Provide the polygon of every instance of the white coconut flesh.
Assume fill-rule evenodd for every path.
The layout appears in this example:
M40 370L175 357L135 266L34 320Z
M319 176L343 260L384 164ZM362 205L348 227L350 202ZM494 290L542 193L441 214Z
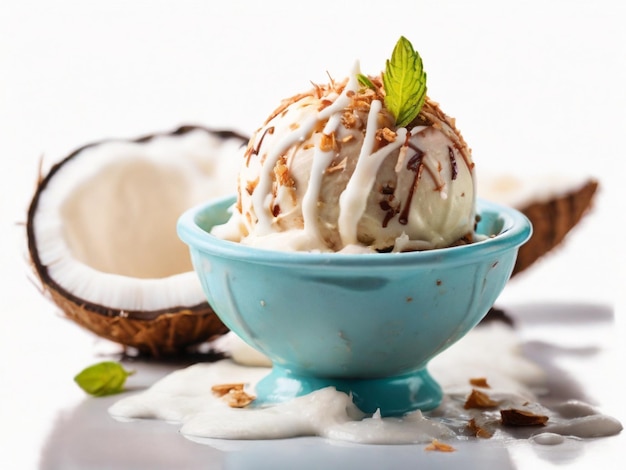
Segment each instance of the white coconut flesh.
M592 179L589 175L581 173L550 173L521 175L512 173L496 173L488 171L482 171L478 186L479 197L494 201L520 209L530 204L537 203L545 203L563 196L582 187Z
M40 265L46 268L49 279L74 297L87 303L122 311L163 311L173 307L193 306L206 301L199 281L192 267L188 249L176 234L176 221L184 210L206 200L233 193L240 161L238 154L244 141L238 138L223 138L200 128L178 135L172 134L155 136L145 141L109 141L86 147L70 156L51 172L40 192L34 214L30 223Z

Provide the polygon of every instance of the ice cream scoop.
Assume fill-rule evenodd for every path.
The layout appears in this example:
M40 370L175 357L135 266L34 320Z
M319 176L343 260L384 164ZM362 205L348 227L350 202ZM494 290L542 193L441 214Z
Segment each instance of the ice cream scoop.
M475 189L474 166L469 148L455 126L454 120L445 115L436 103L426 97L418 115L406 126L398 126L395 117L385 104L385 89L382 75L366 77L359 72L358 63L347 79L322 85L285 100L253 135L245 152L238 182L238 197L233 216L227 225L213 229L217 236L250 245L274 249L301 251L410 251L446 247L471 240L475 222Z

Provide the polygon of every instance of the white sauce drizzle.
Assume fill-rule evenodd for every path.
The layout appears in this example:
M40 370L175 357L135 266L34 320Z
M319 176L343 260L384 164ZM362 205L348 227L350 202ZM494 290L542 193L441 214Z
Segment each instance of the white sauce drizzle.
M334 150L322 151L319 142L315 149L308 185L302 200L302 211L304 223L304 229L307 233L309 237L320 238L317 221L317 204L320 196L323 177L334 156ZM329 135L336 130L341 121L341 117L338 113L330 117L323 131L323 134ZM321 135L317 137L321 140Z
M403 128L398 130L396 140L375 153L372 153L377 127L377 115L382 108L382 104L378 99L371 102L364 139L356 165L355 169L345 189L338 200L340 209L338 221L338 229L343 245L357 244L357 226L366 208L368 195L375 181L377 172L384 159L394 150L403 144L407 129Z
M260 174L259 182L252 195L252 205L258 221L257 226L258 235L266 235L272 232L272 224L273 216L270 209L272 177L273 169L281 155L290 147L299 141L303 141L314 128L317 123L331 118L332 114L339 113L350 104L351 99L348 95L358 90L358 83L359 63L357 62L344 89L334 102L313 116L304 120L299 127L274 146L266 156Z

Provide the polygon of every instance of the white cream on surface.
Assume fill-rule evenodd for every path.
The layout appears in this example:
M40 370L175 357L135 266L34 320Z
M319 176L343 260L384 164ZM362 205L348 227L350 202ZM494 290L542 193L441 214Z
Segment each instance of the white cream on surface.
M266 407L231 408L211 392L211 386L229 383L245 383L250 393L254 394L254 384L269 372L261 356L248 350L231 337L223 343L235 351L234 357L260 366L241 365L229 359L210 364L197 364L170 374L145 391L123 398L110 408L109 413L119 420L140 419L161 419L181 425L180 431L184 436L200 442L204 439L271 439L301 436L319 436L334 440L366 444L405 444L428 443L434 439L452 441L470 436L467 426L470 419L493 434L492 440L506 440L532 437L536 443L555 445L559 439L600 437L618 434L623 427L619 421L582 402L570 401L549 408L542 405L533 391L544 384L544 371L521 355L518 343L509 329L500 325L490 325L473 330L462 340L433 360L429 369L445 390L444 399L437 409L423 413L417 411L398 418L382 418L378 415L366 416L355 407L347 395L332 388L325 388L285 403ZM546 426L502 426L498 410L510 407L548 416ZM486 409L465 409L464 404L472 388L478 389L500 403L497 407ZM491 388L473 387L468 380L479 377L486 378Z

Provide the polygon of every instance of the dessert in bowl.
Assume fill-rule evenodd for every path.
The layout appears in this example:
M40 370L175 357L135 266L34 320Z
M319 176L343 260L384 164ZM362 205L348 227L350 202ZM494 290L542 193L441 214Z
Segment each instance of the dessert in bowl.
M427 361L462 337L485 315L511 275L518 248L530 237L531 226L518 211L476 199L475 167L469 148L452 120L426 94L426 77L420 56L403 36L397 43L382 75L362 75L357 62L347 79L331 82L284 100L253 135L242 155L236 197L218 200L189 210L178 220L179 237L190 246L192 260L209 301L225 325L273 361L273 371L257 385L258 403L280 402L330 385L350 394L361 411L389 415L437 407L443 393L426 371Z
M502 290L511 275L518 249L531 235L531 225L517 210L480 200L476 203L480 219L475 232L484 239L470 244L424 251L361 254L296 252L269 250L221 239L210 233L211 229L227 220L234 201L233 197L213 201L191 209L181 216L178 225L179 236L189 245L193 263L209 301L222 321L246 342L272 359L273 371L256 386L257 404L285 401L327 386L352 394L353 400L362 411L371 413L379 409L382 415L400 415L416 409L432 409L439 405L443 392L427 371L428 361L461 338L483 318Z

